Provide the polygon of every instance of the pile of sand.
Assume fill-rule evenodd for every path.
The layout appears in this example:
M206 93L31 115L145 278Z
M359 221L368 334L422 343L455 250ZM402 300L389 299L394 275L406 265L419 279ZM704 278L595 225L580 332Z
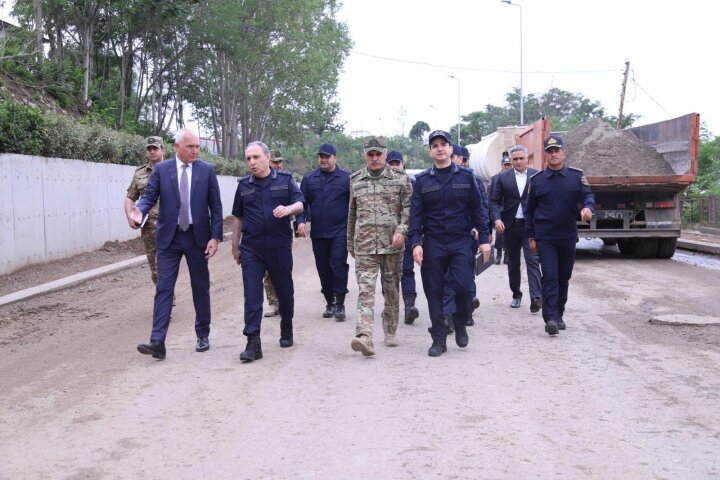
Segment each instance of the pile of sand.
M586 176L638 176L675 175L674 171L662 155L627 131L617 130L599 118L595 118L564 134L563 139L566 156L566 163L570 166L582 169Z

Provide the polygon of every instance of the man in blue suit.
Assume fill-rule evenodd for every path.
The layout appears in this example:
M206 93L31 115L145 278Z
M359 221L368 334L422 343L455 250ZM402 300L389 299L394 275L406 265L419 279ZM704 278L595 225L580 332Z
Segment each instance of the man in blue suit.
M196 314L195 327L197 337L196 352L203 352L209 349L209 335L211 318L208 259L216 253L222 237L222 205L217 177L211 165L197 158L200 147L198 135L187 129L182 129L176 134L175 143L176 156L158 164L149 179L145 194L137 203L131 217L138 225L155 203L160 201L160 205L156 228L158 282L154 301L153 324L150 343L137 345L138 352L162 359L166 357L165 340L170 320L173 294L181 259L185 256L190 275L193 300Z

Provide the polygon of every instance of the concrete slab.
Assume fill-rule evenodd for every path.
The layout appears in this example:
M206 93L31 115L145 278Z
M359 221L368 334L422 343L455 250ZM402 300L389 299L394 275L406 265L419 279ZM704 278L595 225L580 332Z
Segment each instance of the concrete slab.
M711 243L687 239L679 238L677 242L677 247L681 249L713 254L720 255L720 245Z
M654 317L650 320L650 323L665 325L693 325L697 326L720 325L720 317L705 316L684 314L669 314L665 315L661 315Z
M40 295L49 293L78 285L86 281L114 273L123 270L137 266L147 262L146 256L142 255L134 258L73 275L37 286L29 288L1 297L0 298L0 306L6 305L31 298Z

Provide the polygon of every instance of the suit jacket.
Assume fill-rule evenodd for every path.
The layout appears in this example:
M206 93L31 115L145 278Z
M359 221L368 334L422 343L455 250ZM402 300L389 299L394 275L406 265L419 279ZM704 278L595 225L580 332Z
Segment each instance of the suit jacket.
M220 191L216 174L212 166L198 158L192 165L192 175L190 189L190 209L193 222L193 232L196 243L199 247L204 249L211 238L222 240L223 227L222 208ZM158 249L163 249L169 246L176 232L180 207L180 200L178 176L176 165L176 158L173 157L156 165L149 179L145 193L135 206L145 215L159 199L160 205L156 227L156 245Z
M538 171L528 167L526 172L528 180L522 193L518 191L514 168L501 172L493 177L494 183L492 183L490 197L490 211L493 224L499 218L507 227L511 224L516 216L519 204L523 206L523 211L525 211L530 177Z

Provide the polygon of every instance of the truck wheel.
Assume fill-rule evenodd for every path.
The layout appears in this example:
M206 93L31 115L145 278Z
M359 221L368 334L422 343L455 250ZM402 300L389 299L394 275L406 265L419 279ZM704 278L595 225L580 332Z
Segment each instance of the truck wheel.
M657 258L667 259L672 258L676 250L677 244L677 238L660 238L659 241L657 250L656 255Z
M658 249L658 238L642 238L638 240L637 246L635 252L635 256L639 258L653 258L656 256Z
M618 240L614 238L602 238L603 244L607 246L612 246L618 243Z
M626 255L634 254L637 246L637 240L633 239L622 238L618 240L618 248L621 254Z

